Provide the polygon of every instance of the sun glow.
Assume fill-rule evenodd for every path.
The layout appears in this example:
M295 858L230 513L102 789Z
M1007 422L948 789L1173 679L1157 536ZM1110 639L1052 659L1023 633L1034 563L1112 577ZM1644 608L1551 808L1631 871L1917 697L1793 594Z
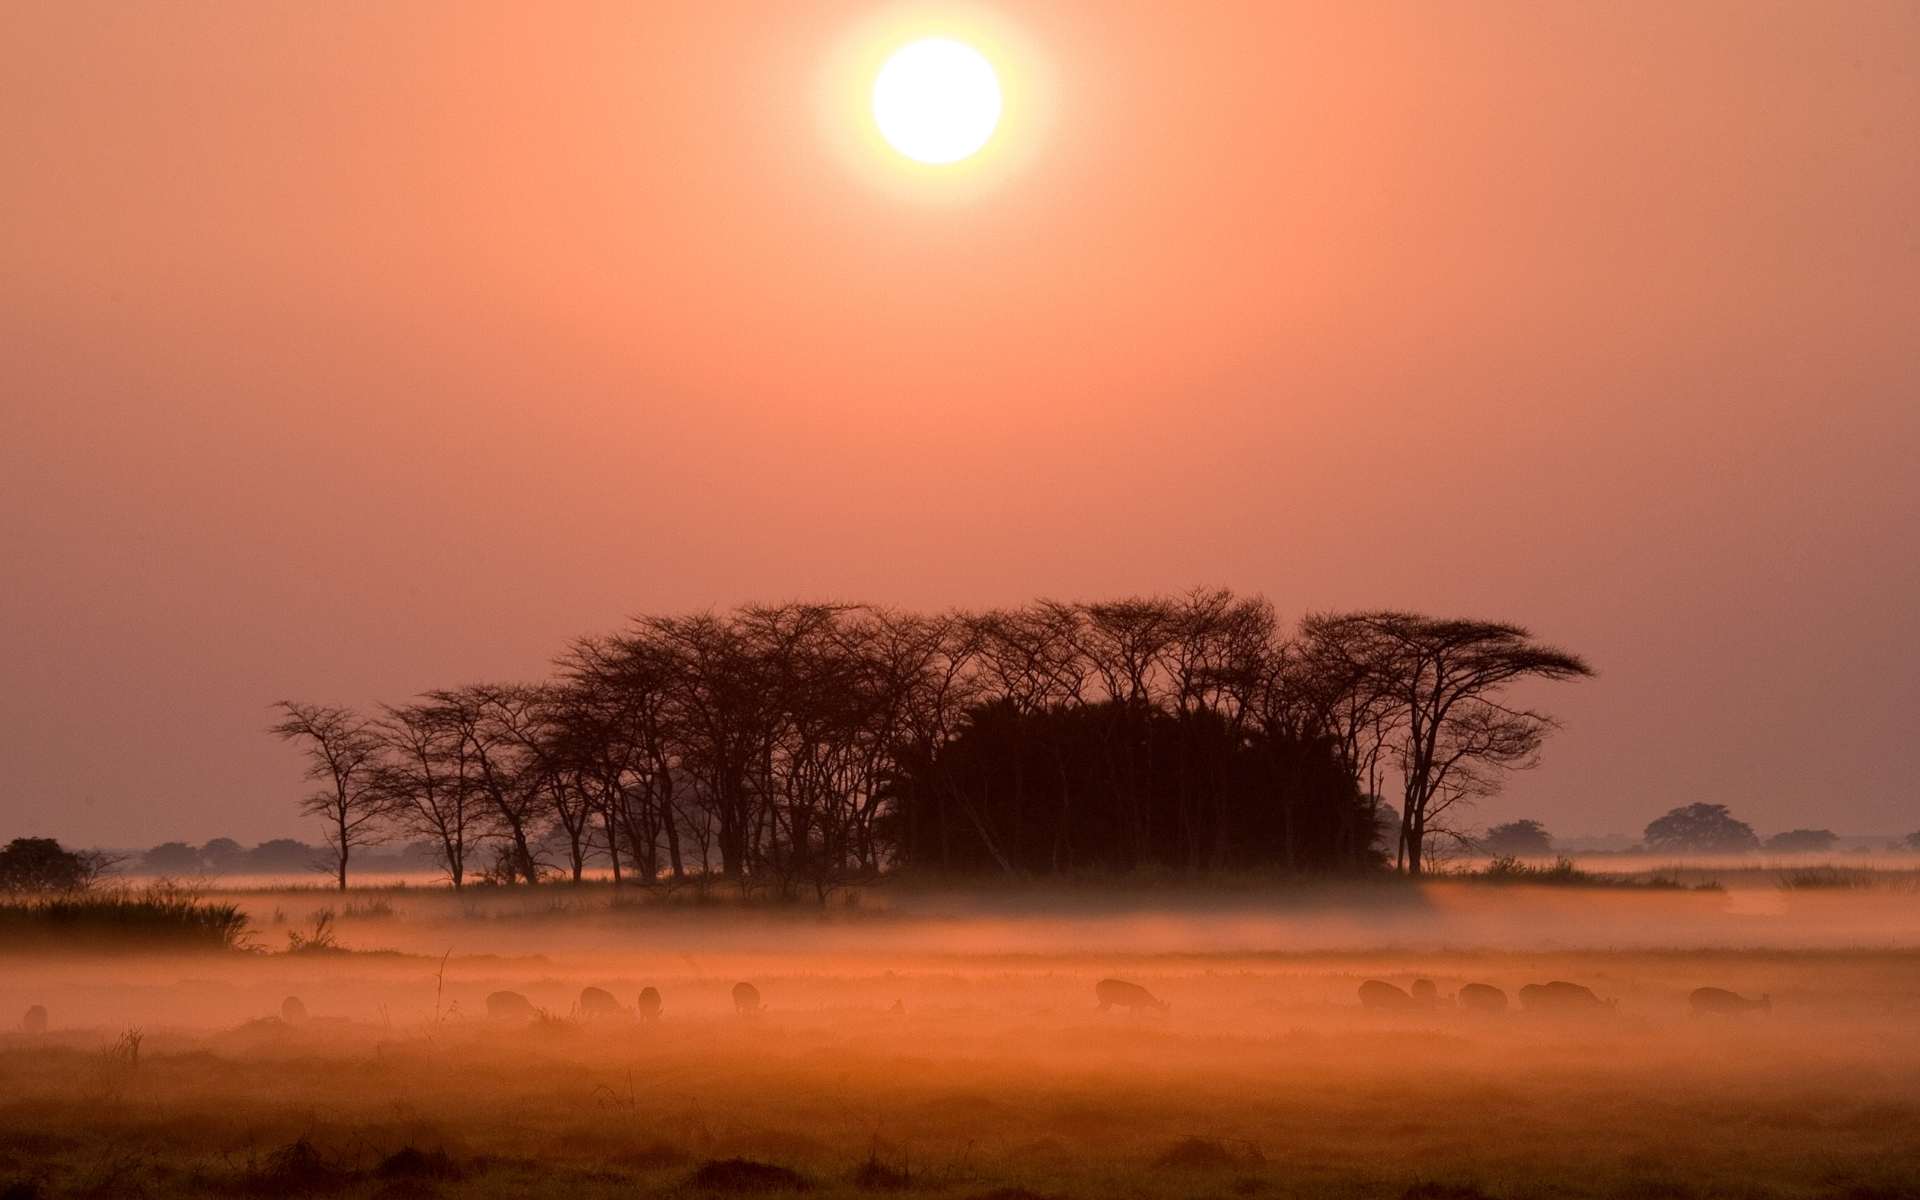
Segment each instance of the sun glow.
M988 142L1001 119L1002 95L997 73L984 55L964 43L944 38L925 38L893 52L875 78L872 95L873 119L888 144L911 160L932 165L950 164L972 156Z

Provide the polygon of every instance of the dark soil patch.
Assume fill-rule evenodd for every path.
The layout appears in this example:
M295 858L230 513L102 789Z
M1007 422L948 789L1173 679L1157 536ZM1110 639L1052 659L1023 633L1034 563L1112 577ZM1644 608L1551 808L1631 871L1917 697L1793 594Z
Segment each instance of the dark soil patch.
M1402 1193L1402 1200L1493 1200L1490 1196L1479 1188L1471 1184L1422 1181L1412 1185Z
M780 1191L805 1191L811 1186L804 1177L788 1168L743 1158L731 1158L706 1162L692 1174L689 1183L695 1188L716 1192L749 1193Z
M443 1149L423 1150L408 1145L387 1157L374 1170L375 1176L382 1179L407 1179L458 1180L464 1176L462 1169Z
M265 1161L249 1172L242 1182L244 1190L260 1195L273 1196L305 1195L342 1190L357 1181L357 1173L338 1166L305 1139L301 1138L269 1155Z
M1232 1169L1264 1161L1259 1152L1251 1147L1234 1147L1217 1140L1199 1137L1186 1137L1175 1143L1154 1160L1155 1167L1182 1169Z
M882 1162L876 1156L870 1156L853 1174L852 1181L857 1188L869 1191L902 1191L913 1187L913 1179L909 1171L895 1169Z
M612 1165L640 1170L654 1170L684 1166L691 1161L691 1155L679 1147L661 1141L610 1156L609 1161Z

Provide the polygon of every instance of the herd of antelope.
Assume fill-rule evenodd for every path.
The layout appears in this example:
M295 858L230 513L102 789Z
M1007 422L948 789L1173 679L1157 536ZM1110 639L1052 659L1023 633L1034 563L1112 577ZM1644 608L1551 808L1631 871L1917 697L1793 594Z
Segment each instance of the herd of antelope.
M1360 1008L1371 1012L1406 1013L1435 1010L1449 1005L1488 1016L1507 1012L1509 996L1500 988L1477 982L1466 983L1452 996L1442 997L1431 979L1415 979L1407 989L1371 978L1358 986ZM1612 1010L1618 1001L1603 1000L1587 987L1563 980L1522 986L1518 992L1519 1008L1532 1014L1575 1015ZM589 1020L635 1016L644 1023L659 1020L663 1010L662 994L651 985L638 992L634 1009L626 1009L610 991L590 985L583 989L575 1005L575 1015ZM1752 999L1719 987L1699 987L1689 994L1689 1009L1694 1016L1719 1016L1772 1011L1770 995ZM1171 1006L1138 984L1109 977L1095 984L1096 1009L1167 1012ZM503 990L490 993L485 1000L487 1018L499 1022L532 1020L545 1014L520 992ZM757 986L743 981L732 986L731 997L736 1015L749 1018L766 1010ZM48 1032L48 1010L38 1003L27 1009L19 1028L28 1035ZM287 996L280 1006L279 1020L290 1026L307 1020L307 1008L297 996ZM904 1005L897 1000L889 1012L904 1013Z
M1508 995L1500 988L1477 982L1464 984L1454 996L1442 998L1432 980L1417 979L1405 990L1381 980L1368 980L1359 985L1358 994L1362 1009L1386 1012L1407 1012L1436 1009L1448 1003L1472 1012L1491 1015L1507 1012L1509 1005ZM1584 985L1558 980L1540 984L1524 984L1517 993L1519 1008L1530 1013L1573 1015L1614 1009L1618 1000L1601 998ZM1694 989L1687 999L1693 1016L1715 1016L1771 1011L1771 997L1764 994L1755 1000L1723 988L1707 986Z

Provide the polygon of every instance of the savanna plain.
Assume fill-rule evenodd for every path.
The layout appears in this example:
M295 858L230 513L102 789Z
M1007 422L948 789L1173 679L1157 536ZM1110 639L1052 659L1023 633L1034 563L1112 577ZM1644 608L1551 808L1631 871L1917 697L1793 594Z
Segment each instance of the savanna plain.
M830 1196L894 1192L1020 1200L1036 1197L1920 1197L1920 876L1907 867L1815 876L1811 887L1768 869L1686 872L1653 886L1500 886L1478 881L1266 883L1200 891L1170 884L973 893L893 884L794 907L750 903L721 892L650 895L598 886L481 889L264 887L208 893L247 915L251 949L176 954L49 946L0 957L0 1192L7 1196L634 1196L797 1190ZM1581 983L1607 1003L1584 1013L1474 1012L1451 1001L1470 982L1505 990L1555 980ZM1360 1006L1358 985L1374 979L1411 991L1416 978L1434 981L1438 1002L1385 1013ZM1767 1011L1696 1017L1688 995L1703 985L1769 998ZM1110 977L1138 983L1166 1007L1098 1007L1095 984ZM490 1016L489 995L521 993L536 1011ZM580 1001L589 986L611 994L617 1011L589 1014ZM30 1004L46 1009L45 1032L10 1028ZM758 989L758 1011L736 1009L739 982ZM657 1020L639 1013L642 988L661 995Z

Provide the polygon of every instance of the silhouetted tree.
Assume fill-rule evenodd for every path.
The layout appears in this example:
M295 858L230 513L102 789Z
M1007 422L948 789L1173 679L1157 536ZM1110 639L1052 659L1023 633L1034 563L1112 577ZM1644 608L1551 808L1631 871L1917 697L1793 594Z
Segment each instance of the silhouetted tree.
M1545 827L1538 820L1522 819L1490 827L1477 841L1477 847L1489 855L1522 857L1545 855L1552 851L1552 839Z
M469 856L481 839L478 818L481 804L476 766L468 757L469 742L459 713L449 705L424 702L398 707L387 707L377 729L386 747L373 780L393 828L403 836L419 838L432 848L433 858L456 890L465 886Z
M264 873L314 869L321 864L323 849L292 839L280 838L260 843L247 853L246 866L251 870Z
M203 870L205 864L198 850L189 844L177 841L159 844L145 851L141 859L143 869L162 875L193 875Z
M1381 814L1397 818L1396 850L1416 873L1450 806L1491 790L1502 772L1530 765L1551 720L1506 701L1507 684L1588 674L1585 664L1511 626L1384 613L1313 617L1290 638L1264 599L1200 589L1182 595L926 615L839 604L790 604L636 621L625 632L573 642L549 683L474 686L430 692L369 726L344 710L291 711L328 736L276 728L308 742L316 777L334 778L324 746L342 745L353 814L430 841L456 887L469 876L476 845L495 845L494 878L538 880L541 852L564 856L575 880L604 852L617 880L719 872L747 887L829 890L904 865L1028 874L1151 867L1201 873L1254 865L1299 870L1353 869L1377 863ZM1378 797L1397 772L1406 804L1399 815Z
M114 857L95 851L68 851L52 838L15 838L0 850L0 894L86 891L118 862Z
M1759 840L1750 826L1732 816L1726 805L1696 803L1674 809L1649 824L1644 831L1644 842L1650 850L1662 852L1714 853L1743 853L1758 849Z
M321 788L301 801L301 811L327 822L327 844L332 851L339 890L346 891L350 856L354 847L373 843L385 810L385 797L376 784L378 759L384 744L375 728L348 708L283 701L277 705L286 715L270 731L284 740L302 743L308 758L307 777L320 782Z
M1765 840L1764 849L1782 853L1822 853L1832 850L1839 838L1833 831L1824 829L1798 829L1772 835Z
M473 794L479 799L488 836L506 842L501 862L504 876L535 884L540 879L540 864L533 849L538 842L545 797L545 763L538 751L540 689L523 685L485 684L431 692L424 697L459 740Z
M218 872L230 872L238 869L244 862L247 850L233 838L217 837L208 841L199 850L200 859L206 868Z
M1426 840L1431 833L1458 835L1447 820L1450 809L1497 790L1504 773L1533 766L1546 735L1556 724L1547 714L1511 705L1504 697L1508 687L1526 680L1565 680L1590 676L1593 670L1577 655L1535 642L1525 628L1504 623L1434 618L1403 612L1373 612L1339 616L1315 616L1305 623L1308 638L1337 638L1358 661L1368 664L1372 684L1392 699L1391 745L1402 780L1402 849L1408 873L1421 874Z

